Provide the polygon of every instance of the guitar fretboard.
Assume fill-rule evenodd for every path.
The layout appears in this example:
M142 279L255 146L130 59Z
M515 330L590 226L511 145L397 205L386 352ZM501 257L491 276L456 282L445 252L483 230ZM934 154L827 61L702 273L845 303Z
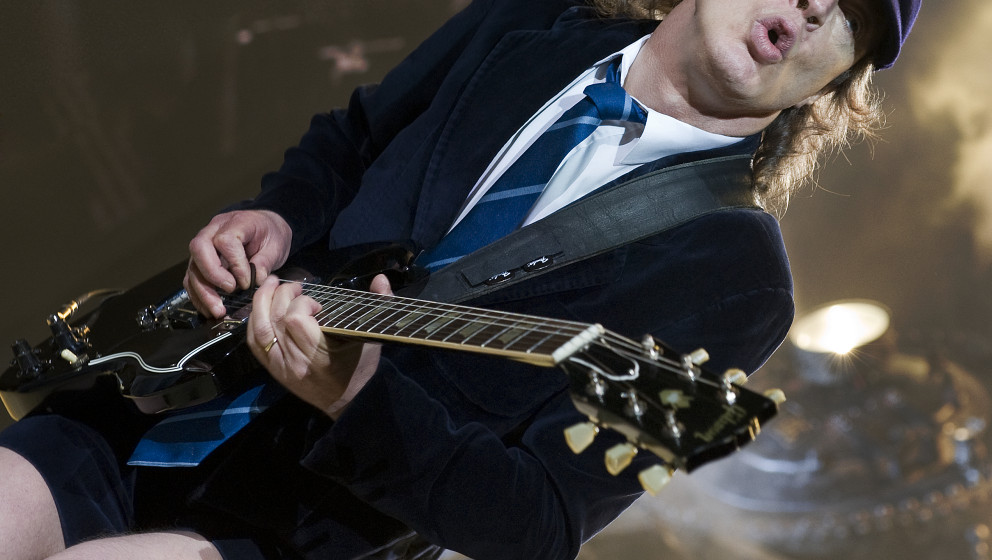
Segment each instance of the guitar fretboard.
M446 348L496 355L547 367L555 365L601 334L601 326L433 302L320 285L304 284L304 293L321 304L322 310L315 316L323 331L329 333Z

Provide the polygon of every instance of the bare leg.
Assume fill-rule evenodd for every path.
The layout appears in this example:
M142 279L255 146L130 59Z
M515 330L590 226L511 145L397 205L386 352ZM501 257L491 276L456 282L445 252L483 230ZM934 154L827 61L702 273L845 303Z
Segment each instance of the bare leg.
M183 532L162 532L121 536L90 541L79 544L51 557L49 560L222 560L221 555L213 545L202 537L193 533Z
M16 560L32 560L45 558L64 549L61 526L54 500L43 478L29 462L18 454L8 449L0 447L0 518L0 546L5 558Z

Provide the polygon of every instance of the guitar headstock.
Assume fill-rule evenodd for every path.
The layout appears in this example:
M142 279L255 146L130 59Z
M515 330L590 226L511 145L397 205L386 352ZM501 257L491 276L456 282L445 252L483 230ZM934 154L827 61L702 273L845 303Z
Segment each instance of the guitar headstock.
M577 425L566 430L565 437L572 450L578 454L591 444L600 427L622 433L629 442L612 447L605 456L607 470L615 475L628 467L639 448L650 451L664 462L640 473L639 478L647 491L654 494L669 480L675 468L690 471L705 463L728 455L754 439L763 424L775 415L784 395L778 390L762 395L741 387L747 378L742 370L731 369L719 376L701 368L709 357L703 349L683 356L659 345L649 336L639 345L609 332L559 363L569 376L572 396L577 408L590 418L590 422Z

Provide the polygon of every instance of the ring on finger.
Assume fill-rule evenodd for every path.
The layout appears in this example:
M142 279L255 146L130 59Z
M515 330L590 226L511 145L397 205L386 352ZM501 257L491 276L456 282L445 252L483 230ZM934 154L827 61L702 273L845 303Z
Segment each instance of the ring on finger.
M270 342L263 348L264 352L264 353L268 354L273 347L277 344L278 340L278 339L275 335Z

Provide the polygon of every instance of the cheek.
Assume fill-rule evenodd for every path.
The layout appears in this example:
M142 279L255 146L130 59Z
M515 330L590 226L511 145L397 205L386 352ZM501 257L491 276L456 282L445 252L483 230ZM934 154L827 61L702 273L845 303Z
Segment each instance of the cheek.
M840 28L836 30L834 37L833 50L832 48L833 55L835 76L838 75L853 66L857 59L857 51L855 42L853 37L848 30L845 23Z
M853 66L855 62L855 53L852 42L837 46L839 48L821 51L823 55L818 58L808 67L806 72L810 87L817 87L817 91L826 86L836 78Z

